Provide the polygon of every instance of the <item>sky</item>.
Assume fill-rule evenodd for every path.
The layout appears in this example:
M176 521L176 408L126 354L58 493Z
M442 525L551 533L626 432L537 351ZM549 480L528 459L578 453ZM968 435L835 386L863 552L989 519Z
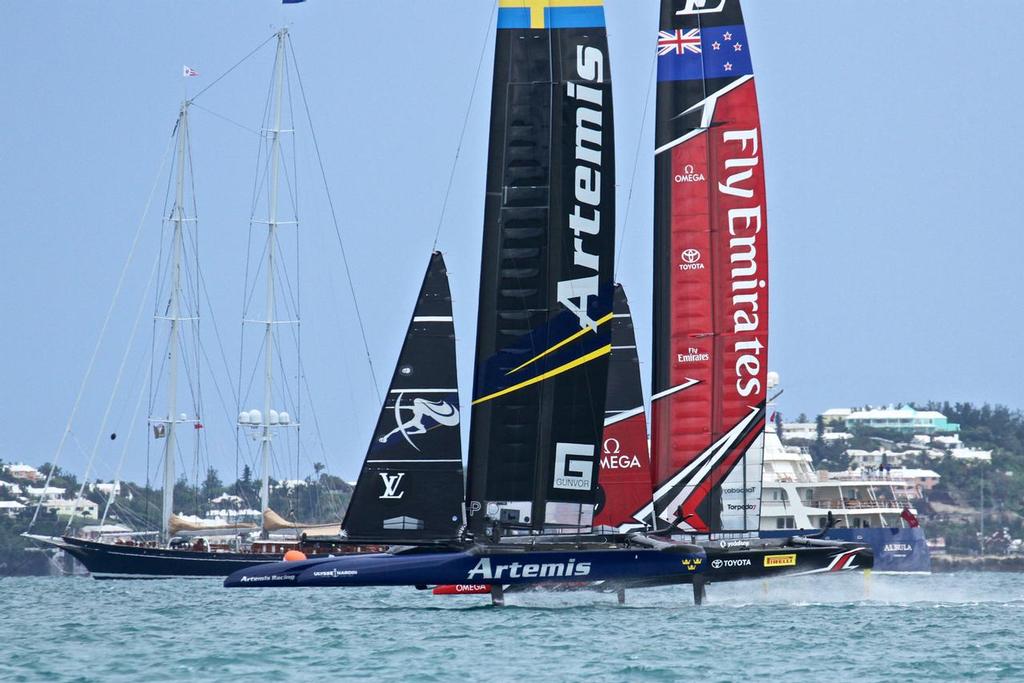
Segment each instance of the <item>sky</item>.
M275 476L308 475L315 460L349 480L356 478L438 228L453 288L463 405L468 405L476 314L493 43L492 0L314 0L287 7L271 0L140 3L129 0L38 2L5 4L4 83L0 96L3 225L0 372L5 429L0 432L0 459L40 464L54 458L108 312L112 313L58 464L81 474L95 451L94 477L111 478L123 453L126 478L158 480L157 453L144 425L154 294L147 286L159 241L167 178L165 153L181 101L210 84L284 25L290 32L377 379L375 389L307 125L296 123L299 252L305 394L302 416L305 453ZM771 283L770 362L786 390L778 405L786 419L835 407L931 400L991 402L1024 409L1021 297L1024 130L1019 124L1021 55L1009 27L1024 24L1024 2L993 0L981 11L958 0L905 3L888 1L750 0L744 4L761 109L767 185ZM236 457L232 379L238 372L246 254L258 137L273 62L273 41L196 99L191 121L195 191L203 277L210 301L202 323L210 362L203 390L207 449L200 457L230 479L251 456L251 443ZM658 4L655 0L606 0L615 99L620 257L616 270L632 301L642 362L648 375L650 338L653 111L651 82ZM297 113L303 105L294 81L290 81ZM144 415L131 420L140 394ZM183 80L183 64L201 73Z

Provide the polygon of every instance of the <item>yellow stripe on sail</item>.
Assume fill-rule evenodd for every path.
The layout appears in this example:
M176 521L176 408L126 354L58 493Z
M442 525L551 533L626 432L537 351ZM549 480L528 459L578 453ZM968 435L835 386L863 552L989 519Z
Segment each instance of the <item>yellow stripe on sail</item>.
M545 380L565 372L611 352L611 345L609 344L557 368L508 388L472 401L472 405L476 405L513 392L523 388Z
M510 375L529 365L575 340L592 330L588 327L583 329L551 347L540 354L530 359L519 366L507 372L506 376ZM607 322L613 318L613 314L611 312L597 321L596 325L599 326Z
M530 9L530 28L545 28L545 17L544 10L553 7L590 7L603 5L603 0L499 0L499 7L508 8Z

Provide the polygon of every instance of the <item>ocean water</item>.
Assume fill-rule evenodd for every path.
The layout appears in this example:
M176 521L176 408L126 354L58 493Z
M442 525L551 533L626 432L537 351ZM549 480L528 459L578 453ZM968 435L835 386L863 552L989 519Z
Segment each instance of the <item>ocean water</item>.
M614 595L587 593L533 593L508 596L506 608L493 608L487 596L440 597L412 589L223 589L218 580L179 580L148 582L101 582L86 578L10 578L0 580L0 680L25 681L454 681L761 681L768 683L811 681L952 681L1024 680L1024 574L865 575L850 572L839 576L817 576L711 585L705 606L693 607L690 587L629 591L626 606L618 606Z

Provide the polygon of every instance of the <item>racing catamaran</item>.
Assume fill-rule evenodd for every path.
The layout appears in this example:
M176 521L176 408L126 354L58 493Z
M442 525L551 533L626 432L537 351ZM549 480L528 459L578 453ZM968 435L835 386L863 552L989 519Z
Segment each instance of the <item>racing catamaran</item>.
M542 1L499 0L474 386L464 526L450 536L446 550L418 542L427 528L415 529L433 507L432 492L411 493L413 483L397 469L368 473L369 456L359 482L379 481L378 503L407 491L395 526L406 526L408 548L388 554L283 563L236 572L224 583L229 586L268 585L420 585L470 583L490 584L493 599L500 604L504 585L646 579L653 582L684 583L704 569L704 552L693 545L649 538L588 534L593 524L611 337L615 191L610 66L601 0ZM459 452L445 450L405 459L455 460ZM357 506L345 520L351 526L363 514ZM354 502L374 495L360 490ZM426 504L413 505L414 494Z

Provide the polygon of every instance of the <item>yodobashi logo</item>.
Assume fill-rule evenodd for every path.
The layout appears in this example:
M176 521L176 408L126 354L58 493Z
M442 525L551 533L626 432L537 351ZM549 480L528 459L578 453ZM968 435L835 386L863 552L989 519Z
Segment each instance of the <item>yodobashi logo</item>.
M717 5L714 0L685 0L684 9L676 11L676 15L688 15L721 12L727 0L717 0Z
M769 568L775 567L794 566L797 564L797 558L796 554L781 554L777 555L768 555L764 557L764 567Z
M578 562L573 558L561 563L526 563L514 562L497 564L493 566L490 558L484 557L477 564L467 575L467 580L489 580L505 578L542 578L581 577L588 576L591 571L591 562Z
M885 544L883 548L883 552L908 552L912 550L912 545L908 544L900 543L891 543L889 544Z
M708 353L702 352L696 347L689 347L686 354L677 354L677 362L680 363L707 362L710 357Z
M558 489L579 490L589 490L593 479L594 461L594 446L589 444L564 443L558 442L556 446L553 483L553 487Z
M743 540L737 540L731 541L721 540L719 544L721 548L750 548L750 542Z
M724 568L747 567L752 566L752 561L748 558L741 558L737 559L716 559L711 562L711 566L716 569Z
M567 82L567 97L576 102L576 163L573 182L575 201L568 219L570 229L574 235L572 252L574 268L590 271L591 275L557 282L557 295L559 302L578 317L581 328L597 331L597 322L590 317L588 311L589 300L598 296L600 265L600 253L587 253L585 241L591 242L591 248L598 246L601 229L603 133L603 90L583 83L601 84L604 80L604 54L596 47L579 45L577 49L577 73L582 82Z
M722 177L726 179L717 183L721 202L729 201L724 195L750 201L751 206L728 209L729 256L733 314L736 389L740 396L746 397L762 392L761 369L761 355L764 345L758 337L760 333L760 293L767 285L766 281L757 277L759 265L756 243L763 222L761 198L755 196L755 191L760 189L753 170L759 166L759 132L757 128L749 130L727 130L722 133L723 154L726 158Z
M681 173L675 175L674 179L676 183L705 182L706 180L704 173L696 170L693 164L686 164Z
M752 494L756 491L754 486L744 488L742 487L735 487L723 488L722 491L723 494Z
M391 500L401 499L404 495L404 491L399 491L400 484L405 472L392 474L386 473L379 473L382 479L385 488L383 494L379 496L379 499L393 499Z
M610 437L604 440L603 449L603 454L600 460L600 465L601 469L632 469L641 467L641 463L636 455L627 455L621 453L621 446L619 440L613 437Z
M680 255L681 262L678 266L679 270L683 271L700 270L705 270L705 264L701 262L702 255L699 250L692 248L687 248L682 251Z

